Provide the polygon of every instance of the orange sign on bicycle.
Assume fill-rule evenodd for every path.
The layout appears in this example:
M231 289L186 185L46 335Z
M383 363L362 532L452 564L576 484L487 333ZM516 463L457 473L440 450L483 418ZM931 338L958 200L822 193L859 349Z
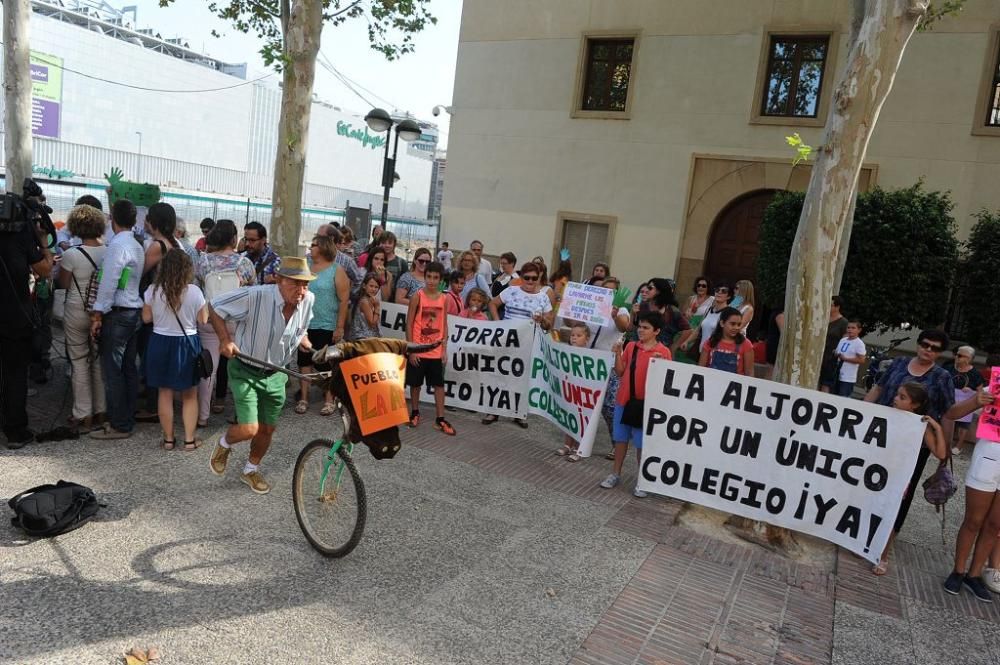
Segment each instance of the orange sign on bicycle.
M393 353L375 353L360 356L340 363L341 368L362 434L366 435L408 422L409 418L404 389L406 359Z

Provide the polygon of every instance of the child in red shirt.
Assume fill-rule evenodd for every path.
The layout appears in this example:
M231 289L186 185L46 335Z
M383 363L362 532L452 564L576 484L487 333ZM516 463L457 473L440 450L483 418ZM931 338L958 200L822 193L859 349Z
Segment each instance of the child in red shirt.
M460 314L461 318L466 318L478 320L490 320L486 313L488 307L489 297L483 289L473 288L466 297L465 305Z
M613 432L614 454L613 472L599 485L605 489L611 489L619 484L629 441L636 450L637 463L641 463L642 436L643 430L640 414L638 422L623 422L628 404L633 396L631 392L634 384L636 400L644 400L646 378L650 361L654 358L672 359L671 352L656 340L664 324L663 317L656 311L647 311L639 314L636 320L637 342L631 342L623 348L621 342L617 342L612 349L615 355L615 373L621 377L613 417ZM644 499L648 494L637 487L633 489L633 496Z
M433 389L435 398L436 416L434 427L453 437L456 433L454 428L444 417L444 370L447 360L447 294L438 291L444 269L440 262L431 262L425 269L425 286L415 293L409 302L406 325L406 337L408 341L423 344L440 342L439 346L422 353L410 354L405 383L411 388L411 404L410 427L417 427L420 422L419 406L420 390L424 384Z

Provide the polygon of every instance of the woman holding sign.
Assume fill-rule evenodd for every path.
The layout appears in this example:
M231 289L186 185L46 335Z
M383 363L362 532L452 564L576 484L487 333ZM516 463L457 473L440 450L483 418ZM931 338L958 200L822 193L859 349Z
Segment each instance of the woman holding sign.
M1000 530L1000 503L997 499L1000 484L1000 442L980 438L975 445L971 462L965 479L966 495L965 513L956 543L954 569L944 583L945 591L953 595L958 595L964 585L982 602L993 602L989 590L1000 592L1000 552L996 552L997 535ZM981 389L969 398L954 405L947 413L947 418L958 419L979 409L994 404L996 396L986 389ZM992 570L984 570L988 561L993 565ZM973 559L969 565L970 551Z
M641 464L645 388L646 378L650 361L654 358L672 359L670 351L656 340L663 325L662 317L656 312L642 312L637 317L638 341L629 343L624 349L620 342L613 347L615 355L615 373L621 378L614 411L614 460L613 471L599 486L605 489L612 489L619 484L629 442L636 448L637 463ZM633 491L633 496L644 499L648 494L637 487Z

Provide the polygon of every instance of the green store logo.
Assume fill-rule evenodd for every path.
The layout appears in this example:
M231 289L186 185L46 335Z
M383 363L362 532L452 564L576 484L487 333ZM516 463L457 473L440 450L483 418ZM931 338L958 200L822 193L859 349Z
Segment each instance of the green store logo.
M71 178L75 176L75 171L59 169L53 166L45 167L46 166L32 165L32 173L58 179Z
M370 134L367 127L360 129L352 129L353 125L342 121L338 121L337 126L337 132L339 136L349 137L361 142L364 147L370 147L374 150L384 146L386 142L384 138L379 136Z

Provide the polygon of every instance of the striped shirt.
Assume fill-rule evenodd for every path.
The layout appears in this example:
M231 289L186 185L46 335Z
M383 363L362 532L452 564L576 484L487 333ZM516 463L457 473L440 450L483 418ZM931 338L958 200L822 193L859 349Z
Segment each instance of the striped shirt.
M212 309L224 320L238 322L233 340L242 353L278 366L284 366L288 364L300 343L305 336L311 320L314 296L311 292L306 292L304 300L296 307L286 324L282 311L285 304L276 283L244 288L217 296L211 303Z

